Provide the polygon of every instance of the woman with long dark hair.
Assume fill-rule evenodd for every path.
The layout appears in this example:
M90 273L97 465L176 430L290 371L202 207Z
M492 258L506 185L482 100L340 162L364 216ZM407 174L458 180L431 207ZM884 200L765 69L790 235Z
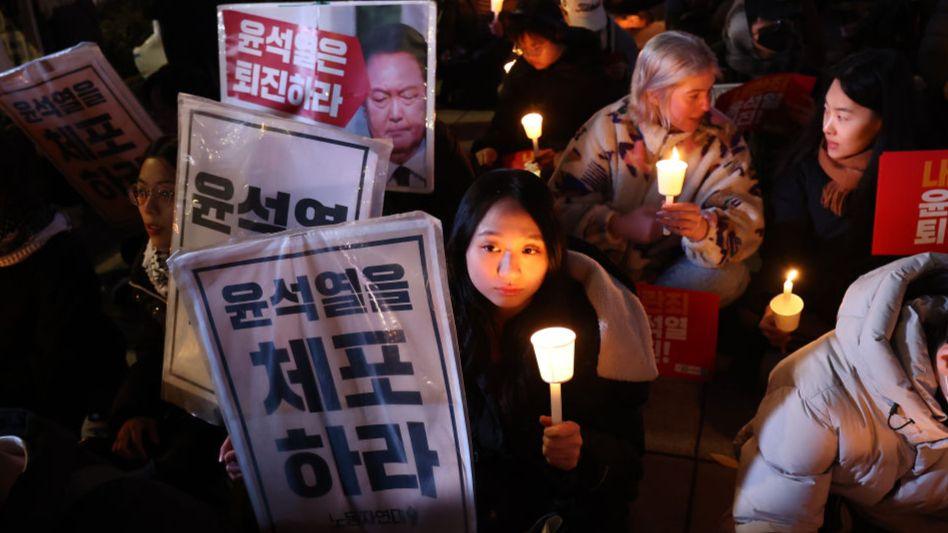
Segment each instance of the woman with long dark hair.
M789 267L799 268L803 274L795 289L807 302L797 340L805 343L833 328L836 312L846 288L861 275L887 262L888 258L871 256L871 249L879 158L883 151L906 150L915 148L911 77L906 60L893 50L867 50L850 56L830 69L822 96L823 112L815 116L776 181L772 195L773 209L763 256L765 268L759 279L761 293L778 291L783 273ZM777 331L769 307L759 326L772 345L785 348L790 336Z
M564 521L568 531L627 531L629 502L635 497L644 446L640 408L647 396L647 382L657 376L647 319L637 298L589 257L566 251L565 240L554 215L552 195L542 181L526 171L500 170L480 177L463 198L447 249L447 255L475 457L475 484L480 531L522 531L554 514ZM562 385L564 422L554 425L550 419L549 387L542 381L529 337L534 331L551 326L565 326L577 333L574 379Z

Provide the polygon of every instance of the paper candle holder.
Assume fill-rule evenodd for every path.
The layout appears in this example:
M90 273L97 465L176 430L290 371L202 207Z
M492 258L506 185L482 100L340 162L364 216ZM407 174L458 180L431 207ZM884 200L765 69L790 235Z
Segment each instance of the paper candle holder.
M778 329L783 332L788 333L795 331L798 327L804 304L803 299L799 296L795 294L787 294L783 293L774 297L770 302L770 308L773 312L775 316L775 322Z

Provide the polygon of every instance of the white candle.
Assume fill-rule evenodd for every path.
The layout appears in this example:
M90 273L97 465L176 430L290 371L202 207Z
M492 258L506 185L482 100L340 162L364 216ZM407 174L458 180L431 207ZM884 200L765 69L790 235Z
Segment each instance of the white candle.
M783 292L772 299L770 303L770 307L774 314L777 328L781 331L788 333L794 331L798 328L801 314L804 307L804 300L799 296L792 293L793 285L793 281L797 278L798 272L793 269L788 272L786 280L783 285Z
M502 10L503 6L504 0L491 0L491 10L493 13L495 22L498 19L499 15Z
M551 401L551 416L554 424L562 423L562 409L560 384L569 380L573 377L574 363L575 332L567 328L553 327L543 329L536 332L531 336L531 342L534 346L541 378L550 385Z
M666 203L674 203L675 197L681 194L685 175L687 168L687 163L681 160L676 147L674 146L670 159L661 160L656 163L658 187L659 193L666 197ZM666 228L663 228L663 235L670 235L670 231Z
M551 418L553 424L558 424L562 422L561 383L550 383L551 407Z
M521 121L527 137L531 139L533 143L534 154L535 158L539 150L538 141L542 134L542 125L543 117L538 113L528 113L522 117Z

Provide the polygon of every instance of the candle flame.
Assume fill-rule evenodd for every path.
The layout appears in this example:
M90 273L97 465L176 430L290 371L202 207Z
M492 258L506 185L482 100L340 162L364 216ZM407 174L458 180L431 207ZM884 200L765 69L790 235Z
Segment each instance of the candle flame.
M670 159L675 160L680 160L680 156L677 150L677 147L673 147L673 150Z
M516 61L517 60L512 60L504 65L503 68L506 73L509 73Z
M798 275L798 271L796 269L792 269L788 271L787 276L787 281L795 281Z

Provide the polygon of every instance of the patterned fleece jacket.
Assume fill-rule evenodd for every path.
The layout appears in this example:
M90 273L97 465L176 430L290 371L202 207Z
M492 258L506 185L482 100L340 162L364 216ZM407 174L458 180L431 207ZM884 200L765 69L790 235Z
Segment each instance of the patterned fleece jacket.
M658 251L679 239L688 259L699 266L715 268L743 260L755 252L762 241L764 230L763 203L760 190L752 171L749 151L737 128L723 115L713 109L692 134L669 131L656 124L635 124L629 109L629 97L627 96L597 112L575 135L550 181L550 186L557 198L557 213L568 232L600 248L635 278L639 278ZM660 207L665 199L658 191L654 162L669 157L673 147L677 147L682 159L688 163L683 190L675 202L690 202L699 205L710 226L706 237L698 242L672 235L647 245L636 245L607 231L610 218L646 205ZM649 173L643 174L632 164L634 147L637 141L643 141Z

